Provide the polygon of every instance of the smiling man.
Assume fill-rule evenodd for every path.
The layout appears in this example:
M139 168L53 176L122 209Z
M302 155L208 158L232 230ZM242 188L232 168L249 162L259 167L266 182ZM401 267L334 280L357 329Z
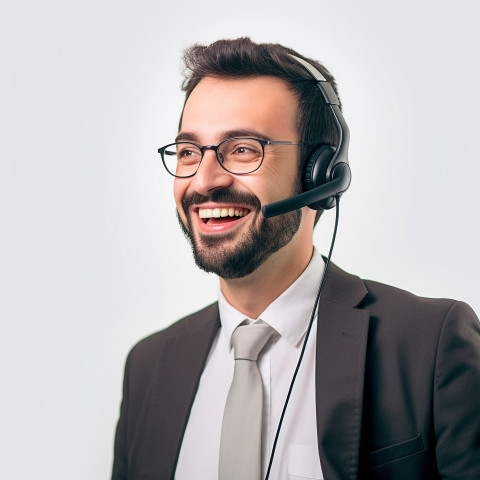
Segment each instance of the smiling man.
M141 341L131 350L126 363L123 401L116 434L113 479L152 479L259 480L267 475L272 479L480 479L480 331L478 319L467 305L451 300L421 298L395 288L349 275L332 264L328 269L317 311L315 300L327 264L313 246L313 230L322 210L304 207L267 219L260 208L313 188L307 177L321 151L340 149L340 134L326 99L302 58L336 90L334 79L323 66L277 44L255 44L248 39L218 41L209 46L194 46L186 52L186 99L176 140L158 150L168 172L174 176L174 193L180 225L190 242L197 266L219 276L218 302Z
M180 222L192 244L196 263L200 268L219 275L223 293L229 302L248 316L255 318L299 276L309 263L312 253L312 239L315 211L307 209L295 211L267 220L261 214L260 206L291 196L300 191L299 162L298 101L283 80L269 76L256 76L238 79L205 77L193 90L186 103L177 141L194 142L200 145L220 144L217 150L205 150L201 163L193 176L175 179L174 191ZM260 286L265 282L270 282L269 292L261 292ZM270 145L261 142L278 140L286 143ZM246 171L251 173L236 175L231 173L228 168L241 172ZM187 144L182 146L192 156L192 148ZM182 149L177 157L181 160L186 154ZM235 297L242 292L241 305Z

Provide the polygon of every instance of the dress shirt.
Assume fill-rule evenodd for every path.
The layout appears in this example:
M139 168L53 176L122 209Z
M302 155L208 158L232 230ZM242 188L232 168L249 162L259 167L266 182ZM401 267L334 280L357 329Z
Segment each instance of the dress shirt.
M236 327L246 320L250 323L261 320L274 328L277 332L262 351L257 361L262 379L264 389L263 408L262 457L262 479L265 475L277 427L291 381L300 353L324 266L322 256L315 250L308 266L298 279L284 292L256 319L248 319L228 303L219 288L218 296L221 326L208 357L191 410L180 452L175 476L175 480L218 480L218 469L221 428L225 403L234 373L234 360L231 336ZM323 479L317 445L315 386L315 364L316 324L315 320L308 340L304 358L297 377L284 420L276 450L270 476L271 480L289 479L294 480Z

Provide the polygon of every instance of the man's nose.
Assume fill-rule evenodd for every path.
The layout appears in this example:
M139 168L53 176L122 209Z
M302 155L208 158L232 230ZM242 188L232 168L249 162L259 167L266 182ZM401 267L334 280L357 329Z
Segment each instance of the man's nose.
M206 196L210 193L215 190L229 187L233 181L233 174L231 174L221 167L216 157L215 151L211 150L206 150L202 160L196 173L193 177L191 185L199 194Z

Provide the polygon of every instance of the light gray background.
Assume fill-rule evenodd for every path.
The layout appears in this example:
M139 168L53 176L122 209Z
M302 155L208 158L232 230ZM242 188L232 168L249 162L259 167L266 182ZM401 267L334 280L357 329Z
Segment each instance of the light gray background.
M5 480L102 479L110 475L113 437L120 399L123 363L128 350L137 340L215 299L216 279L197 271L176 223L171 180L164 171L155 149L173 139L182 102L180 67L180 52L191 43L248 35L257 41L277 41L324 62L337 78L351 135L352 187L344 197L334 261L346 270L429 296L447 296L465 300L480 312L479 275L478 179L480 172L477 150L480 72L478 64L478 9L472 1L368 1L311 0L258 2L106 1L31 1L2 6L0 31L1 153L0 190L1 225L0 372L0 477ZM331 239L333 212L328 212L314 235L324 254Z

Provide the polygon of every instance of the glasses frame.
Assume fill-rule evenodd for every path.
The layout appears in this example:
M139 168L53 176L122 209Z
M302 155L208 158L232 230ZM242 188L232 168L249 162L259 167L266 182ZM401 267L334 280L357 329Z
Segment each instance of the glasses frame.
M202 162L204 155L207 150L211 150L215 151L217 161L222 168L230 174L239 175L247 175L253 173L259 169L263 163L265 155L265 145L290 145L309 146L310 144L303 142L281 141L264 140L252 137L233 137L222 141L217 145L207 145L201 146L193 142L185 141L175 142L159 148L158 152L161 156L163 165L169 174L177 178L190 178L196 174ZM259 142L262 147L262 157L260 163L251 171L239 173L232 172L225 167L219 157L218 150L223 144L233 140L253 140ZM196 169L192 174L186 175L176 175L170 172L170 171L167 167L164 156L167 155L166 149L174 145L178 145L179 144L190 144L196 146L201 152L201 157Z

